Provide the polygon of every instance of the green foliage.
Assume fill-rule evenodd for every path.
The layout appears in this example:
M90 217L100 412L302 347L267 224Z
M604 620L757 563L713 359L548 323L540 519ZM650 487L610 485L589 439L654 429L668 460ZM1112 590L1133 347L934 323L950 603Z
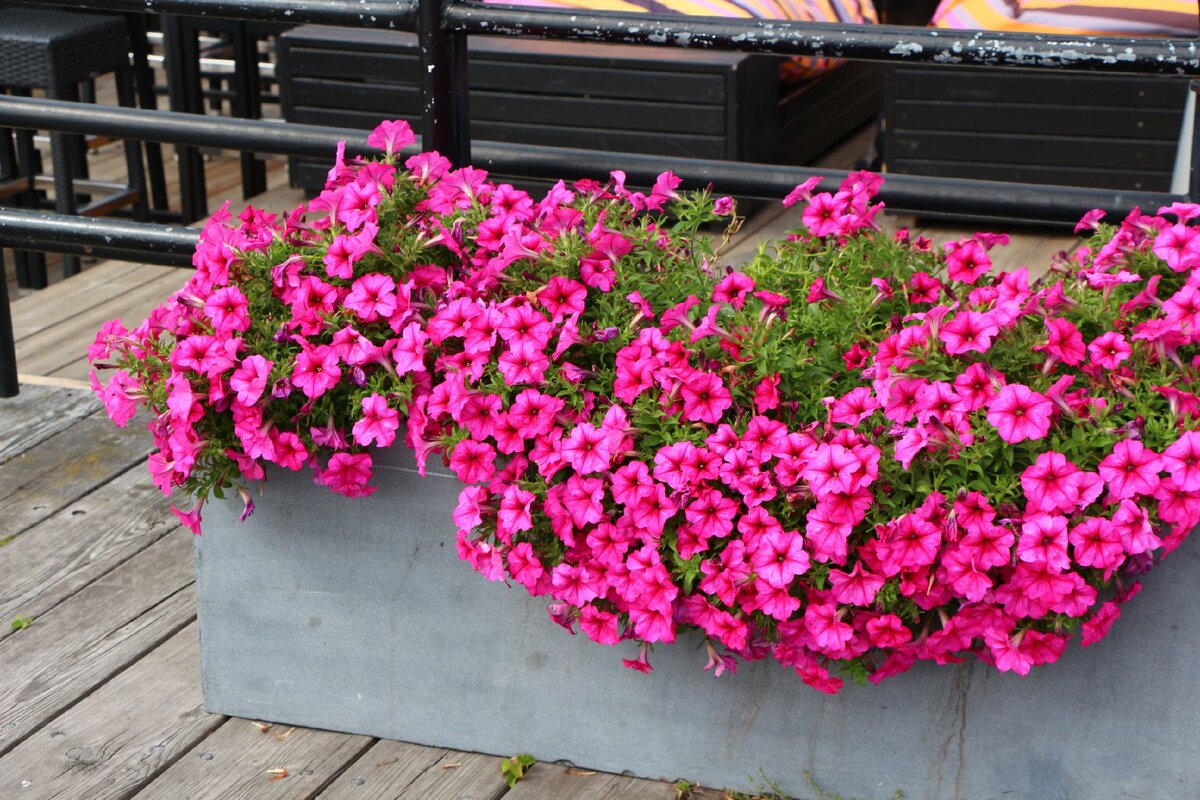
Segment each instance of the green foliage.
M12 631L17 631L28 627L33 623L33 618L25 615L19 615L13 619L10 625Z
M522 753L509 758L501 759L501 773L510 789L523 779L530 768L535 765L536 759L528 753Z

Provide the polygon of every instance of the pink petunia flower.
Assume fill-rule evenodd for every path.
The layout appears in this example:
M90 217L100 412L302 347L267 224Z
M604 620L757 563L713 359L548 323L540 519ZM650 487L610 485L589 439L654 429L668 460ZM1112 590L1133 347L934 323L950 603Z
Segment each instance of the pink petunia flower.
M1098 464L1098 472L1108 485L1109 498L1117 501L1141 495L1152 495L1159 484L1159 474L1163 467L1162 461L1156 453L1144 447L1140 441L1126 439L1115 443L1112 453Z
M1062 454L1053 451L1040 454L1034 464L1026 468L1020 476L1020 482L1026 497L1032 507L1038 511L1049 512L1055 511L1068 512L1075 509L1080 499L1079 484L1076 477L1081 471Z
M1021 384L1011 384L1003 387L987 406L987 419L997 430L1004 441L1012 445L1027 440L1035 441L1044 437L1049 431L1053 409L1053 404L1044 396Z
M750 562L760 578L775 587L787 587L795 577L807 571L809 567L809 555L804 549L803 537L795 531L778 530L769 532L758 538L757 544L750 552Z
M732 396L718 375L706 372L697 372L684 382L681 391L683 403L683 420L717 423L725 410L732 406Z
M581 475L589 475L608 469L612 459L611 442L606 432L595 427L589 423L581 423L574 428L569 435L564 438L561 449L562 459Z
M945 322L939 327L938 336L945 346L946 352L952 355L958 355L969 352L986 353L990 347L993 339L999 332L999 328L992 320L991 315L970 311L959 312L950 322Z
M489 480L495 474L495 463L496 452L490 444L469 439L465 439L457 444L451 454L449 465L459 479L465 483L477 483Z
M230 377L230 388L237 393L237 400L244 405L252 405L257 403L266 387L270 372L275 363L260 355L254 354L244 359Z
M310 399L318 398L339 382L341 375L341 371L338 365L338 360L333 348L327 345L318 345L317 347L303 349L296 357L296 363L291 376L291 383L300 389Z
M1132 355L1132 349L1123 334L1113 331L1109 331L1094 339L1087 347L1092 363L1106 370L1115 370Z
M991 269L992 262L985 249L976 238L966 238L957 242L947 243L944 247L946 258L946 269L947 275L951 280L973 285L980 277Z
M378 393L373 393L361 400L363 417L356 422L352 430L352 435L356 443L363 446L375 444L381 447L389 447L394 441L396 432L400 426L399 413L388 406L387 399Z
M419 322L411 322L404 329L392 352L392 356L396 364L397 375L404 375L409 373L426 371L425 360L425 345L429 339Z
M384 150L389 157L399 152L402 148L414 143L416 138L408 122L401 120L383 121L372 131L367 140L367 144Z
M321 484L340 494L349 497L364 497L373 493L377 487L368 484L372 476L372 459L368 453L353 454L340 452L331 457L325 469L320 471L318 478Z
M1066 319L1060 318L1047 319L1045 323L1048 330L1047 344L1034 347L1035 350L1044 350L1049 356L1048 363L1060 362L1073 366L1082 362L1086 355L1082 337L1075 325Z
M1067 552L1067 519L1060 515L1043 514L1039 513L1027 518L1022 527L1022 533L1017 543L1016 556L1022 562L1044 564L1050 569L1064 572L1070 565L1070 559Z

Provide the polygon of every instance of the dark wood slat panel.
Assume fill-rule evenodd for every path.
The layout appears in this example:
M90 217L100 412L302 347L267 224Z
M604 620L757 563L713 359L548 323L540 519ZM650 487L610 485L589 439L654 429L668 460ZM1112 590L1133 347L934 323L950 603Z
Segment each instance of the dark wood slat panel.
M384 117L379 112L357 112L347 110L308 106L297 106L293 111L290 121L301 123L333 127L345 127L368 131L373 129ZM385 116L390 120L403 120L409 122L415 132L420 133L420 117L402 113L392 113ZM326 173L332 162L324 159Z
M846 62L831 72L783 89L784 94L780 102L780 125L785 127L800 123L812 128L815 119L824 119L819 114L830 108L855 105L863 101L870 102L877 113L882 97L883 71L880 65L863 62Z
M194 571L189 540L181 533L162 539L33 622L31 626L0 642L0 663L4 663L6 679L0 686L0 718L6 722L0 730L0 755L8 751L34 731L130 663L135 661L195 618Z
M657 96L667 100L684 97L703 102L722 102L725 90L720 74L710 68L707 72L663 71L661 62L655 71L640 70L634 63L620 66L576 65L559 61L535 61L528 63L504 61L473 54L467 69L472 89L506 90L516 86L526 87L530 93L612 98L641 98ZM289 44L283 52L292 78L311 77L389 84L418 84L420 76L415 50L408 52L337 51Z
M469 100L472 119L481 122L519 120L532 124L556 125L569 121L569 125L601 129L624 129L688 135L697 132L714 136L725 133L724 109L719 105L684 101L626 100L618 101L599 98L553 97L520 93L472 90Z
M521 120L530 124L559 124L568 119L572 125L597 129L636 129L669 133L687 133L698 129L715 135L723 132L725 121L721 106L683 103L662 103L651 101L567 97L475 90L470 93L469 106L473 122ZM332 105L344 110L373 113L379 119L420 115L422 102L418 86L382 85L311 78L295 78L291 84L292 102L298 108L306 107L326 108Z
M638 152L710 158L724 158L724 144L721 137L679 134L668 137L635 131L619 131L475 120L470 128L474 139L565 147L583 147L616 152ZM332 125L339 120L345 126L370 128L379 123L379 114L322 109L309 107L298 107L295 111L297 121L321 125ZM404 119L404 115L397 115L395 119Z
M918 161L899 159L889 162L890 171L911 174L971 178L981 180L1012 181L1056 185L1137 189L1149 191L1166 191L1169 187L1170 173L1148 173L1120 170L1099 170L1091 168L1070 168L1005 164L1000 166L967 162Z
M1035 105L1080 105L1113 106L1125 109L1173 109L1181 113L1187 90L1187 79L1106 75L1031 73L1019 70L963 70L951 68L897 66L890 70L890 79L897 95L916 100L974 103L1011 102Z
M1103 170L1118 166L1123 169L1169 172L1173 168L1177 147L1176 143L1133 139L1086 139L1080 137L977 133L937 130L896 130L889 153L895 159L913 159L935 161L967 161L979 163L1019 164L1093 168Z
M369 737L276 725L264 730L247 720L232 718L137 794L137 800L307 800L375 741Z
M930 129L981 132L998 132L1031 134L1082 135L1175 140L1178 135L1180 112L1146 109L1132 113L1128 110L1090 106L1056 107L1032 107L1019 104L996 103L982 107L939 101L921 101L897 98L893 107L892 126L896 129Z
M543 125L533 126L520 123L480 122L471 125L472 137L484 140L566 147L584 147L602 151L629 152L709 158L722 158L727 156L724 142L720 137L676 134L668 137L637 131L591 131L589 136L587 129Z
M370 112L377 121L384 118L393 119L405 116L420 116L422 104L420 90L417 84L402 84L363 82L323 78L295 77L290 84L291 102L298 108L309 106L319 108L334 107L351 111Z
M0 797L27 800L64 800L71 797L92 800L126 800L223 722L225 717L205 714L201 702L197 629L193 623L69 710L0 759Z

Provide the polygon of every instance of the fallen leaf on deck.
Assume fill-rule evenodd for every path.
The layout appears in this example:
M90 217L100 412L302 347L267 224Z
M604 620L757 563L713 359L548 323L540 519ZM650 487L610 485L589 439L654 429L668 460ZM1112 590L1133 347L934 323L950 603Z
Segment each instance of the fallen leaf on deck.
M269 780L273 782L286 778L288 775L288 770L285 768L280 768L278 769L272 769L267 771L267 774L271 776Z

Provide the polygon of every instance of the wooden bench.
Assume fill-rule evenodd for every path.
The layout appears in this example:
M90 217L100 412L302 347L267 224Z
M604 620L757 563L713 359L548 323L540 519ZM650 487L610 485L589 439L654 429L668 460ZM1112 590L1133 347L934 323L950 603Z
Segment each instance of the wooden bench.
M471 136L478 140L689 157L803 164L833 145L878 112L881 95L878 66L853 62L795 87L781 87L777 76L778 56L473 37L469 49ZM412 33L302 26L279 37L279 79L284 118L292 122L371 129L382 119L406 119L419 133L421 109L417 44ZM329 163L298 159L293 162L293 182L310 190L321 189Z

